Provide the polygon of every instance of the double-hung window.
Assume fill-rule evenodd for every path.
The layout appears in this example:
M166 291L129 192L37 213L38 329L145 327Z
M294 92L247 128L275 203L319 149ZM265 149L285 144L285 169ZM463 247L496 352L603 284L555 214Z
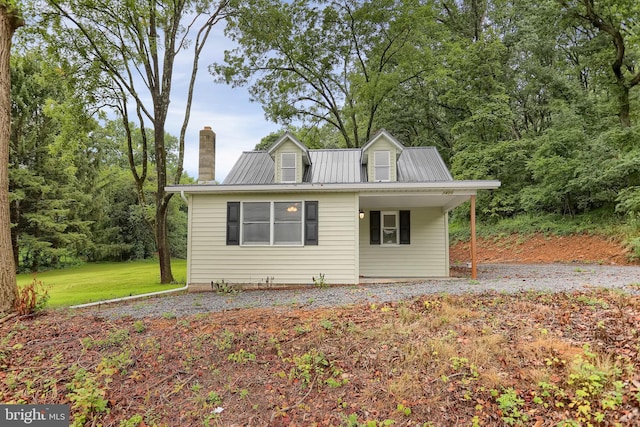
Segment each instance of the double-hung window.
M374 151L374 181L390 181L390 151Z
M370 225L370 245L406 245L410 244L411 238L411 213L409 210L391 211L373 211L369 211Z
M302 244L302 202L274 202L273 228L273 245L298 245Z
M242 244L249 245L266 245L270 244L271 224L271 202L248 202L242 204Z
M281 153L280 164L281 162L281 182L286 183L292 183L296 182L296 168L297 158L296 153Z
M394 245L398 244L398 212L381 212L382 220L382 245Z
M242 245L303 245L303 204L300 200L291 202L242 202Z

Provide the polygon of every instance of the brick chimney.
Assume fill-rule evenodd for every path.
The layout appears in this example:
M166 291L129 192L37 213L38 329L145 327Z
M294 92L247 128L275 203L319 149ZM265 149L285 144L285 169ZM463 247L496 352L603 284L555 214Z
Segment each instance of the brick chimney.
M209 126L205 126L204 129L199 132L199 158L198 179L198 183L207 183L215 180L215 145L216 135Z

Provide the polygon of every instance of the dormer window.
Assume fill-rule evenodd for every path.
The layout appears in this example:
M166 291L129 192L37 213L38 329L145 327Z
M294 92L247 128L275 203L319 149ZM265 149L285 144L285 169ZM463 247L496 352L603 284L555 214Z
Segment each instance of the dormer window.
M374 151L374 181L390 181L390 151Z
M281 182L285 183L289 183L296 182L296 163L297 165L296 153L281 153Z

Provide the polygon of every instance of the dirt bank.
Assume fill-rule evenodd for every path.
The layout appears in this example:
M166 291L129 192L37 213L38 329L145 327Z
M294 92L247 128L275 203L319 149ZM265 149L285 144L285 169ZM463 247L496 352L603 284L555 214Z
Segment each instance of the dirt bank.
M546 263L565 262L594 263L618 265L638 265L638 261L630 260L629 253L620 241L607 237L595 235L547 236L541 234L534 235L513 235L500 238L483 239L479 237L477 245L478 263ZM459 242L452 245L450 249L450 258L452 266L470 261L470 242Z

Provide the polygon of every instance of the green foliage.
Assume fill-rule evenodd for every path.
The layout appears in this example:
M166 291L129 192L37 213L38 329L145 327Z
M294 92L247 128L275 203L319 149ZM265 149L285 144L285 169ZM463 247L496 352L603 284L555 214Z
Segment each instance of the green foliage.
M319 379L325 384L332 388L336 388L346 384L349 380L341 378L342 371L321 352L315 349L312 349L301 355L295 355L291 358L285 358L284 361L290 362L294 365L290 370L289 375L289 379L293 381L300 381L303 387L308 387Z
M97 378L85 369L76 367L74 377L66 386L69 391L67 395L72 404L72 408L74 415L71 427L81 427L93 419L99 414L108 412L108 402L105 398L106 394L105 390L99 386Z
M242 292L242 290L228 283L223 280L219 280L214 283L212 281L212 287L217 293L227 295L234 295Z
M129 339L129 334L128 330L124 329L116 329L109 332L106 338L102 339L95 339L91 337L86 337L81 340L83 345L85 349L89 350L93 348L104 349L119 346L125 342Z
M503 388L501 392L493 390L492 394L496 397L496 401L502 412L501 419L508 425L522 425L530 419L527 414L521 412L525 402L512 387L505 389Z
M228 355L228 360L231 361L242 364L244 364L250 361L255 361L256 359L256 355L243 349L241 349L237 351Z
M129 418L120 422L118 427L138 427L143 421L143 417L140 415L136 414Z
M317 277L313 276L312 279L314 286L321 288L328 288L329 286L325 279L325 275L321 272Z
M73 305L166 290L179 287L179 284L171 285L163 285L159 284L157 269L158 265L157 261L149 260L145 261L112 263L92 263L60 270L49 271L38 274L38 278L46 283L50 297L48 304L53 307ZM176 277L184 278L186 273L186 260L177 260L173 263ZM19 288L28 285L32 280L33 274L20 274L17 278Z

